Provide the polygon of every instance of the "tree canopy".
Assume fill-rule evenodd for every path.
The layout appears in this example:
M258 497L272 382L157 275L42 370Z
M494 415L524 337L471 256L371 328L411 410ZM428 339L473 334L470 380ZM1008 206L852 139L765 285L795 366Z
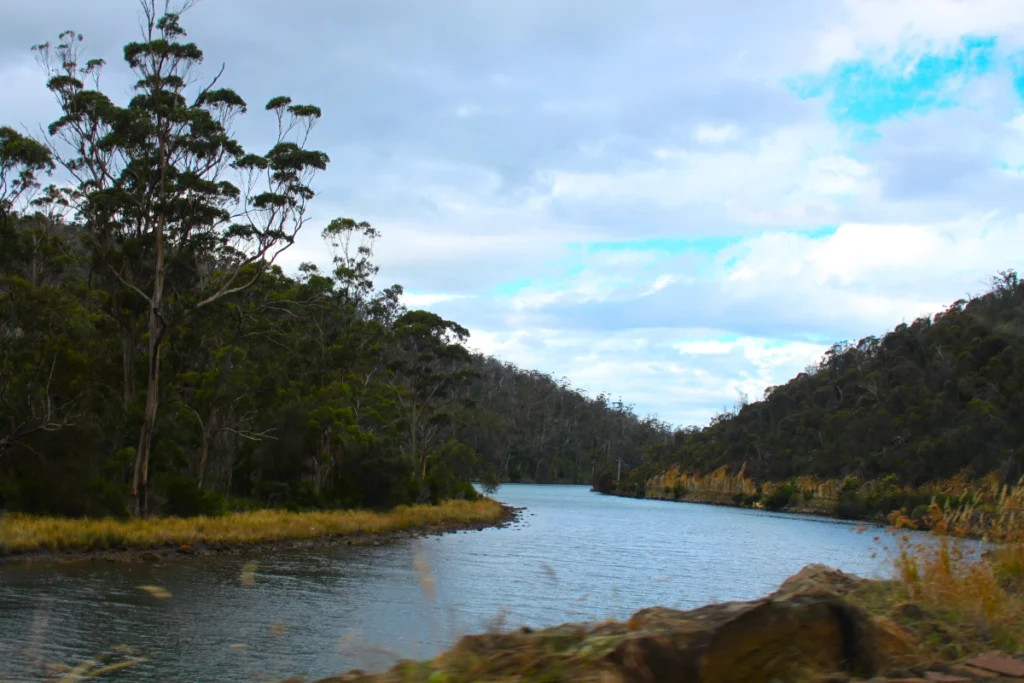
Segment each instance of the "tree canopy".
M343 217L330 221L321 233L332 262L327 272L308 262L289 274L274 263L311 219L314 177L330 160L310 145L321 110L280 96L253 113L239 94L219 84L224 73L202 80L202 51L187 39L181 12L144 0L141 40L125 45L124 60L137 79L128 101L121 102L100 88L103 61L84 58L84 37L69 31L35 49L61 113L39 139L0 126L0 509L71 515L215 514L236 507L380 506L474 495L469 479L583 483L613 458L628 457L638 464L646 447L664 438L666 427L602 396L590 400L567 383L468 351L469 330L432 312L404 309L401 286L378 287L372 249L379 232L367 223ZM265 150L247 151L233 135L232 124L242 115L266 118L271 144Z
M993 473L1013 484L1024 474L1024 287L1013 269L995 275L988 293L966 300L959 300L937 314L898 325L883 336L833 344L818 363L781 386L768 387L762 399L716 417L707 427L676 431L671 444L655 449L637 479L674 465L691 472L707 473L724 466L744 471L761 481L783 481L802 475L836 479L879 480L888 477L912 487L962 474L979 477Z

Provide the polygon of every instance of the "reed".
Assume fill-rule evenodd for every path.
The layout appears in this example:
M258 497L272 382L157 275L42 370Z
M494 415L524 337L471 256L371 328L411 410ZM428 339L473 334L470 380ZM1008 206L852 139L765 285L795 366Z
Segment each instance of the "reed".
M43 550L111 550L204 544L242 544L315 538L325 536L380 533L450 524L494 523L503 516L500 504L488 498L476 501L453 500L437 505L402 506L388 512L347 510L297 512L266 510L235 513L220 517L160 518L122 520L116 519L79 519L8 514L0 519L0 554L15 554Z
M928 521L933 537L914 540L908 535L901 537L894 559L897 595L893 598L914 602L927 615L925 640L949 648L951 656L993 647L1015 651L1024 650L1024 530L1020 519L1021 487L994 487L988 491L977 491L976 503L955 509L932 504ZM963 537L981 535L997 543L985 551Z

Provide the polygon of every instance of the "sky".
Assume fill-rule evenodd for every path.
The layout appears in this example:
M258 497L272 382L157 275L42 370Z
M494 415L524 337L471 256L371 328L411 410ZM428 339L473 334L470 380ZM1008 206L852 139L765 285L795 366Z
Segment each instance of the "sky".
M984 290L997 271L1021 267L1024 234L1024 4L1017 0L618 0L200 0L181 22L204 52L210 77L225 63L222 85L234 88L253 106L236 130L246 148L266 148L276 130L261 104L282 93L325 112L310 142L330 155L333 163L316 181L312 220L280 262L289 271L302 262L330 264L318 232L334 216L370 221L382 234L375 248L380 286L402 283L407 306L432 310L469 328L469 347L567 380L593 397L602 392L677 426L702 425L745 395L752 400L801 371L834 342L878 334ZM0 29L0 123L36 130L57 112L29 48L71 27L85 36L86 54L108 60L103 83L113 97L126 99L130 82L119 50L139 35L136 0L36 0L6 6Z

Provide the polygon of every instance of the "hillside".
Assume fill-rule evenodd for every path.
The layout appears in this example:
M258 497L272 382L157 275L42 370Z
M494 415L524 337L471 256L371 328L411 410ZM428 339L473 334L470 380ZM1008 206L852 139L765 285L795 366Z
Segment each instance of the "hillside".
M0 124L0 510L68 516L212 515L250 508L383 507L477 496L468 480L586 481L600 464L629 452L637 463L645 447L665 437L666 428L602 397L590 400L563 382L469 353L469 330L430 311L406 309L401 285L379 286L372 248L380 233L368 223L342 217L323 221L320 267L309 262L287 271L276 263L313 217L314 178L331 163L327 154L310 146L322 109L280 95L254 110L229 87L197 84L193 71L203 60L202 49L190 42L176 12L158 16L151 6L144 42L125 45L125 60L137 79L131 99L101 90L102 59L87 59L82 35L69 31L33 49L42 68L40 83L55 99L60 115L35 138ZM242 116L264 118L264 148L245 150L232 131Z
M705 476L715 472L742 473L755 485L797 479L875 481L885 479L888 485L915 488L958 476L970 480L993 474L1001 481L1015 483L1024 472L1024 285L1012 269L994 278L988 293L952 304L945 311L898 326L881 337L867 337L855 343L836 343L824 354L819 364L780 386L768 387L763 399L714 418L707 427L676 431L670 444L653 448L650 459L620 487L630 491L642 489L651 477L671 470L682 475Z

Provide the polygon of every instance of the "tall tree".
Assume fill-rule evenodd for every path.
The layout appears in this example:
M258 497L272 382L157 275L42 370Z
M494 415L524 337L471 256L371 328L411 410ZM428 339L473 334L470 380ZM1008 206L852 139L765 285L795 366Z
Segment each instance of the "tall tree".
M138 297L145 305L147 344L146 399L133 469L133 490L138 515L146 516L149 464L160 402L161 351L168 335L200 310L250 288L282 251L288 248L307 219L307 203L314 195L308 184L316 171L326 168L327 155L306 148L308 136L321 113L315 106L293 105L287 97L274 98L265 107L277 117L277 140L266 154L246 153L229 129L236 117L246 112L246 104L234 90L216 87L220 74L202 88L195 88L203 53L194 43L188 42L179 18L193 3L158 6L157 0L142 0L143 40L125 45L124 58L136 77L135 96L122 107L98 89L103 60L81 61L82 36L65 31L55 49L44 43L36 48L63 115L49 127L52 154L76 184L74 196L79 226L91 253L93 267L115 290ZM93 87L88 89L82 79L91 79Z

